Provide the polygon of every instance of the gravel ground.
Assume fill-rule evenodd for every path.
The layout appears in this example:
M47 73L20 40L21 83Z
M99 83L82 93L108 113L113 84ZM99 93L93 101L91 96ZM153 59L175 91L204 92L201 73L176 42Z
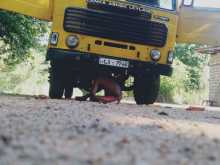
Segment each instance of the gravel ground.
M73 165L103 165L187 165L199 165L220 164L220 111L216 110L208 110L201 112L190 112L180 107L158 106L160 105L148 106L139 106L132 104L124 103L119 105L115 104L104 105L95 103L59 100L38 100L30 97L0 96L0 165Z

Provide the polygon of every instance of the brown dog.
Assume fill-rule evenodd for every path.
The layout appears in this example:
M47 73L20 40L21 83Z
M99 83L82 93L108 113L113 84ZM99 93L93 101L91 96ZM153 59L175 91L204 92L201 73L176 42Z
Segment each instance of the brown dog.
M117 101L119 104L122 98L122 93L120 85L115 81L113 79L107 78L97 78L97 79L92 81L92 87L90 93L84 96L80 97L76 97L76 100L81 101L86 101L89 97L91 101L106 103ZM96 93L102 90L103 90L105 91L105 96L96 96Z

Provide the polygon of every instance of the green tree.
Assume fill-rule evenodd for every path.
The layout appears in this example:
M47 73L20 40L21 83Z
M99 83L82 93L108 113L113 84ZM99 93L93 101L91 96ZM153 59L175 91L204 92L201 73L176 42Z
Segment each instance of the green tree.
M189 44L178 44L176 47L175 51L175 55L176 59L177 60L181 61L185 66L186 64L186 69L187 73L186 78L184 81L184 84L186 91L195 90L199 90L200 88L200 80L203 69L203 67L207 64L208 60L208 56L200 54L195 50L202 47L201 45Z
M186 103L191 103L196 101L201 100L201 96L202 94L205 98L207 88L204 87L205 82L204 77L201 75L204 74L204 67L207 65L208 61L208 56L197 52L196 49L203 47L204 46L192 44L177 44L175 48L175 60L173 65L174 69L174 72L171 78L163 77L161 79L161 85L160 90L159 101L171 102Z
M47 23L30 17L4 11L0 11L0 60L3 60L5 64L9 65L13 65L25 60L31 57L30 50L32 48L39 48L41 45L41 40L43 36L44 36L48 29L48 25Z

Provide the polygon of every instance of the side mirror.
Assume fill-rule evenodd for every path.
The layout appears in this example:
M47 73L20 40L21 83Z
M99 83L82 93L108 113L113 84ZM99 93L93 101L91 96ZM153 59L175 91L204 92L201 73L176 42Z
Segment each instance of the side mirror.
M182 2L182 6L185 6L189 7L193 6L194 0L183 0Z

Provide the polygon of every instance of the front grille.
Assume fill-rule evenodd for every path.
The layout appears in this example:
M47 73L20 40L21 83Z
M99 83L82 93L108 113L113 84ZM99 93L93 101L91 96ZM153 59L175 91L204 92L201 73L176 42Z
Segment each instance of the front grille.
M147 20L142 17L137 17L120 14L116 13L101 11L94 10L90 9L72 8L67 8L65 11L64 26L64 30L68 32L78 33L86 35L94 36L104 38L115 40L147 45L162 47L166 44L167 36L168 31L166 26L160 23Z

